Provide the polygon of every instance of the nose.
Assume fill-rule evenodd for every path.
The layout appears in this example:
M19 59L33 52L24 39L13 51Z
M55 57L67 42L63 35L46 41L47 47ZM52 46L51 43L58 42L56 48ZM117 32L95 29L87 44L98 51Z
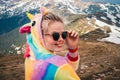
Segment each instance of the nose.
M60 43L60 41L64 41L64 38L63 40L62 36L61 34L58 40Z

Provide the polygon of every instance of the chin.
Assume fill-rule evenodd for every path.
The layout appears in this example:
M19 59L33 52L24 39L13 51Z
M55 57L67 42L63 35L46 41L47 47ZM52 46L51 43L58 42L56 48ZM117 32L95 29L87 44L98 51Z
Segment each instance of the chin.
M64 49L62 48L63 47L54 49L55 50L53 51L60 52Z

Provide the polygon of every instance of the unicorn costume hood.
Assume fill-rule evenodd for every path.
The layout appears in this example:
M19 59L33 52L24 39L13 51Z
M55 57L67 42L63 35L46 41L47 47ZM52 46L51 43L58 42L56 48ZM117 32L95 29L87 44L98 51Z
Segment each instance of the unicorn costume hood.
M41 10L41 14L38 14L34 16L32 14L28 13L27 14L28 18L32 21L30 23L26 24L20 28L19 32L22 33L27 33L27 42L30 48L30 51L33 51L29 53L30 55L30 56L34 57L34 59L38 60L42 58L46 58L50 56L52 56L53 53L52 53L45 49L45 45L42 34L42 29L41 24L42 16L46 14L48 11L45 7L42 7ZM45 53L42 53L43 52Z
M74 69L75 68L70 65L78 65L79 60L75 61L74 62L69 60L67 57L63 57L58 55L56 55L53 53L49 51L45 48L45 45L44 40L42 34L42 28L41 26L42 16L46 14L49 11L46 8L42 7L40 11L41 11L41 13L34 16L32 14L28 13L27 14L27 15L31 21L31 22L22 26L19 31L21 33L27 33L26 37L27 39L27 51L24 53L29 55L26 56L25 65L25 80L80 80L76 73Z

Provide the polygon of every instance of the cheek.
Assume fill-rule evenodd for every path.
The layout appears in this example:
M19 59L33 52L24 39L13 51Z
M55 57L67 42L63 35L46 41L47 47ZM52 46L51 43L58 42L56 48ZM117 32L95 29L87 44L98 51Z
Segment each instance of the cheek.
M47 48L48 46L48 48L52 46L54 44L55 44L54 40L52 38L46 37L44 38L45 42Z

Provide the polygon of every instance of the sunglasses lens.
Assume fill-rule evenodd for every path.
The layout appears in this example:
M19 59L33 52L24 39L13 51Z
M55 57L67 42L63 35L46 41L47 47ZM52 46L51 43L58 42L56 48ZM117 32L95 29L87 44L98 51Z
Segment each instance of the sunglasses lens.
M67 35L67 31L66 31L62 33L62 38L65 39L66 39Z
M54 40L57 41L58 40L60 36L59 33L55 32L52 34Z

